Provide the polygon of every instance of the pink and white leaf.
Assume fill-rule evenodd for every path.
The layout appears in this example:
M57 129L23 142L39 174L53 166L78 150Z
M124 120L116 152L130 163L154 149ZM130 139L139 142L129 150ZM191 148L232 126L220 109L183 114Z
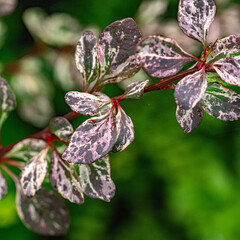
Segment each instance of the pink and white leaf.
M116 128L115 117L112 111L111 112L99 117L95 117L87 120L78 127L72 136L69 145L65 150L62 156L63 159L71 163L77 163L88 164L94 162L107 154L112 148L116 140Z
M9 85L7 81L1 77L0 78L0 117L2 114L2 112L8 112L13 110L16 106L16 98Z
M118 21L113 22L113 23L106 27L99 37L98 46L98 54L100 65L100 78L101 80L99 84L103 85L107 83L114 83L119 82L124 79L129 78L133 75L140 70L140 65L139 60L135 53L135 49L138 42L140 41L141 37L138 27L134 20L131 18L125 18L125 19Z
M111 178L110 173L110 167L108 154L95 162L91 164L86 165L80 164L79 166L80 180L83 187L84 191L85 194L92 198L96 198L101 199L108 202L114 197L115 193L115 185Z
M65 99L66 103L69 105L72 110L79 113L83 115L88 115L93 116L97 114L100 110L108 101L97 97L97 96L87 93L80 92L76 91L71 91L66 94Z
M150 76L155 77L161 78L170 76L175 74L181 70L183 66L187 63L195 60L191 55L186 52L179 46L175 40L168 38L156 35L152 35L147 37L140 41L137 47L136 51L140 58L141 65L144 69Z
M35 156L42 150L45 148L46 144L46 142L45 141L41 139L28 138L21 141L15 145L14 146L5 156L7 158L18 158L22 160L27 161L34 157Z
M47 162L45 158L49 148L45 148L35 156L27 162L21 174L20 175L20 182L22 187L23 193L29 197L31 197L35 195L36 191L38 191L41 187L43 181L47 172L47 166L48 168Z
M210 115L223 121L231 121L238 120L240 117L240 95L230 89L228 89L217 83L214 83L210 85L210 86L203 97L201 102L204 110Z
M221 78L222 80L231 85L235 85L240 86L240 64L236 59L232 58L222 58L214 63L213 66L213 67L218 74Z
M132 98L136 99L137 98L141 98L144 92L144 89L147 84L148 84L149 80L144 80L146 81L140 81L132 83L129 85L127 87L123 95L124 100L125 99Z
M94 92L93 95L94 95L100 99L103 103L107 103L99 110L98 115L100 116L106 114L112 107L112 102L110 98L105 94L101 92Z
M178 17L178 21L181 28L186 35L201 42L203 45L205 44L209 28L214 19L216 11L216 6L214 0L180 0L179 4Z
M231 35L227 37L226 38L220 39L215 42L212 50L208 56L206 62L208 64L219 59L229 57L232 55L230 54L235 54L240 52L240 35Z
M128 116L126 114L121 107L118 110L117 116L116 117L117 135L117 139L115 144L112 150L112 152L119 152L125 149L134 139L135 134L134 131L134 127L131 118Z
M188 75L181 80L180 80L176 86L174 94L175 100L177 104L180 107L186 110L193 108L194 108L201 99L207 87L207 81L205 77L205 71L206 70L202 69L192 74Z
M43 188L38 191L34 196L30 198L25 195L22 191L21 187L17 184L17 209L19 217L26 227L35 232L42 235L52 236L56 236L65 234L69 226L70 220L68 209L66 203L58 196L53 192L48 189Z
M99 73L99 65L97 49L97 40L93 33L90 31L86 31L77 43L75 55L75 60L78 71L79 70L83 77L84 82L85 86L87 83L88 85L98 77Z
M51 120L49 125L50 127L51 133L58 137L59 139L64 141L67 142L69 141L69 139L73 132L73 128L71 124L66 118L62 117L56 117Z
M1 172L0 170L0 200L4 198L8 192L8 187L7 182L5 177Z
M184 132L189 133L191 132L198 127L201 122L203 118L203 110L200 104L197 104L194 108L186 110L182 108L177 105L176 116L177 120L184 131Z
M1 133L1 128L3 123L6 119L10 111L12 111L16 106L16 98L9 85L7 81L1 77L0 78L0 131ZM0 11L1 13L1 9Z
M83 190L82 189L80 183L78 174L73 164L71 164L63 160L59 154L56 150L52 150L50 173L49 176L50 182L53 188L65 198L74 203L80 204L84 202Z

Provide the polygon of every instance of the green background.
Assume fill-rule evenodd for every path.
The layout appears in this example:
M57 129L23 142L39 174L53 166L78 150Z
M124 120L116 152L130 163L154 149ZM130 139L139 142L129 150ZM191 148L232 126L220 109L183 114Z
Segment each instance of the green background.
M40 236L31 232L20 222L15 209L15 188L12 180L8 178L9 188L9 195L0 202L0 238L24 240L37 239L46 239L93 240L97 239L166 240L240 240L240 234L240 128L239 121L231 122L222 122L209 116L205 112L203 121L197 130L189 134L184 133L176 120L175 114L176 106L173 96L173 90L146 93L141 100L128 100L120 103L124 110L132 119L135 129L135 140L125 151L115 154L110 154L112 178L116 185L116 194L110 203L86 197L84 205L77 205L69 203L71 219L70 228L66 236L55 238ZM24 25L22 15L25 9L38 6L51 14L57 12L65 12L76 18L85 26L95 24L101 31L111 22L128 17L135 17L142 0L108 0L104 1L96 0L79 1L75 0L34 0L21 0L12 14L1 19L8 27L5 43L0 50L0 60L3 66L14 61L27 51L34 45L34 41ZM18 111L13 111L3 126L2 135L2 144L6 145L26 137L40 130L20 118ZM55 83L50 69L45 69L46 73L55 89L51 96L54 106L56 115L63 115L70 110L63 100L66 92ZM168 7L162 19L176 18L178 1L169 0ZM112 97L121 94L122 90L117 85L105 86L104 92ZM11 81L11 73L1 75ZM84 118L80 118L74 122L75 126Z

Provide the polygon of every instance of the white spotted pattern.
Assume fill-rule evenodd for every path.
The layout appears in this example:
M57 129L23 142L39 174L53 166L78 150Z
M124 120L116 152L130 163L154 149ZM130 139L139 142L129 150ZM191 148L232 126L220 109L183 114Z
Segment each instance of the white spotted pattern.
M83 187L84 191L85 194L92 198L96 198L101 199L108 202L114 197L115 193L115 185L111 178L110 173L110 169L109 158L107 154L106 156L101 158L94 163L86 165L80 164L79 166L80 180Z
M141 65L144 69L150 76L155 77L161 78L171 76L175 74L181 70L183 66L187 63L195 60L191 55L186 52L179 46L175 40L168 38L156 35L152 35L145 38L139 43L136 51L140 58Z
M181 28L186 35L201 42L204 46L206 40L208 31L210 26L214 19L216 11L216 6L213 0L180 0L179 4L178 17L178 21Z

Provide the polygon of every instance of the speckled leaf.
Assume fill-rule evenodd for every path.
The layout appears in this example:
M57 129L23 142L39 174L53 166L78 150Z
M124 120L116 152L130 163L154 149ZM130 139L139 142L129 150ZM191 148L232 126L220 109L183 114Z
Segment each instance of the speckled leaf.
M126 114L121 107L120 107L117 114L116 119L117 135L117 139L115 144L112 150L114 152L118 152L124 150L134 139L134 127L131 118L128 116Z
M51 158L51 164L49 177L52 187L58 192L65 198L74 203L80 204L84 202L84 198L82 189L80 183L78 174L73 164L71 164L63 160L62 159L58 153L54 150L53 150Z
M213 67L221 78L222 80L231 85L235 85L240 86L240 63L236 60L233 58L224 58L217 61L213 64Z
M97 115L99 115L100 116L105 114L111 109L112 105L111 99L105 94L101 92L94 92L93 95L94 95L100 99L101 99L101 100L103 103L106 102L105 106L104 104L103 106L99 111Z
M140 60L141 65L147 73L151 76L160 78L170 76L175 74L181 70L183 66L187 63L195 60L178 45L177 42L172 39L163 37L161 36L153 35L143 39L138 45L137 50Z
M20 218L25 225L31 230L39 234L44 235L52 236L61 235L65 234L69 226L70 219L68 209L66 203L58 196L53 192L48 189L40 189L35 195L35 196L30 198L24 195L22 191L20 186L17 186L17 210Z
M8 187L6 179L2 173L1 172L0 170L0 200L4 198L8 192Z
M124 100L125 99L130 98L141 98L144 92L144 89L147 84L150 81L148 80L144 81L140 81L132 83L129 85L128 86L125 91L123 95Z
M238 55L236 56L232 57L240 63L240 55Z
M88 164L93 162L106 155L112 148L116 140L116 128L115 117L112 111L111 112L99 117L96 117L89 119L79 126L74 133L71 138L69 146L65 150L62 156L64 160L66 160L71 163L77 163Z
M230 89L228 89L217 83L212 83L214 84L209 84L209 86L203 97L201 102L204 110L210 115L219 119L223 121L231 121L236 120L240 118L240 95Z
M0 78L0 129L1 129L2 124L5 120L7 117L9 112L13 110L16 106L16 98L14 94L10 88L6 80L1 77Z
M95 80L97 77L99 73L99 65L97 49L97 42L96 38L92 32L90 31L86 31L83 35L78 42L76 49L75 56L76 65L78 69L82 75L85 83L83 84L88 84Z
M62 117L54 117L50 122L50 127L51 133L52 133L57 136L60 140L64 140L62 141L68 142L73 132L73 128L71 124L66 118Z
M201 99L207 87L207 82L205 77L205 73L204 69L201 69L201 70L189 75L188 75L181 80L180 80L176 86L174 94L175 100L177 104L180 107L187 110L188 109L195 107L196 105Z
M20 175L20 181L24 194L30 197L34 196L35 192L39 190L41 187L43 181L47 172L47 166L48 168L47 162L45 158L49 148L45 148L35 156L27 162L21 174Z
M198 103L194 108L186 110L182 108L180 108L177 104L176 116L177 120L181 126L184 131L184 132L189 133L191 132L198 127L201 122L203 118L203 110L200 104Z
M101 80L100 85L103 85L107 83L118 82L124 79L129 78L139 71L140 67L139 60L135 53L135 48L141 37L139 30L136 24L132 18L127 18L120 21L116 21L106 27L99 37L99 42L98 53L100 65L100 78Z
M216 6L213 0L180 0L179 4L178 17L179 24L184 33L188 36L199 41L203 44L205 44L206 39L209 28L214 19L216 11Z
M212 63L212 62L222 58L230 57L232 55L230 54L235 54L240 52L240 35L231 35L227 37L216 41L211 52L207 58L206 62L208 63Z
M29 160L35 156L42 150L43 150L46 145L46 142L40 139L28 138L26 139L25 139L16 144L5 156L5 157L9 158L13 158L11 157L22 159L22 160L27 161Z
M79 113L83 115L90 115L92 116L98 114L98 113L103 106L107 103L107 100L103 100L102 98L98 98L97 96L87 93L84 93L75 91L71 91L66 94L65 99L66 103L69 105L72 110Z
M96 163L86 165L80 164L79 166L80 178L84 191L85 194L92 198L96 198L101 199L108 202L114 197L115 193L115 185L110 176L110 168L109 159L108 155L102 158L101 158L95 162Z

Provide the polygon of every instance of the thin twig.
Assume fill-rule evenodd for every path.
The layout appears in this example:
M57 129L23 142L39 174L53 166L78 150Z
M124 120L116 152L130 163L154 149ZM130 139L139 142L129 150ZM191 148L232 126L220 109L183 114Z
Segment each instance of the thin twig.
M156 83L151 85L144 88L144 93L150 92L152 91L161 90L163 89L170 84L185 77L186 76L195 72L199 70L196 65L196 67L195 67L179 73L176 75L169 77L163 79ZM31 138L44 139L45 141L45 135L50 133L50 129L49 126L42 130L26 138ZM4 156L4 154L8 152L19 142L23 140L24 139L21 140L4 147L0 148L0 156ZM76 117L80 115L80 114L73 111L72 111L63 116L69 121ZM206 69L206 72L215 72L213 71L215 70L210 67ZM121 99L121 96L118 96L114 98L117 99Z

